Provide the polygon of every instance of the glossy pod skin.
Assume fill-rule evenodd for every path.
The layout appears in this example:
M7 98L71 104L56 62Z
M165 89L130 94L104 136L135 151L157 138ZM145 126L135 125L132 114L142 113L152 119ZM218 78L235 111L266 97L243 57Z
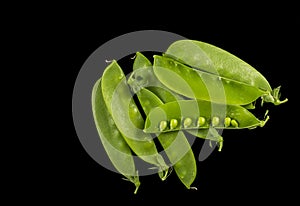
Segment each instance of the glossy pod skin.
M218 151L221 151L223 146L223 138L218 132L215 128L203 129L190 129L186 128L185 132L192 134L192 135L200 138L209 140L217 142L219 147ZM167 91L157 87L149 88L149 90L153 92L156 96L162 100L163 100L164 103L168 103L173 101L184 100L182 99L176 99L172 94ZM170 122L169 122L170 124L172 123Z
M134 153L139 157L145 161L156 166L159 171L159 175L164 181L168 172L168 167L162 157L158 152L154 142L150 134L144 133L142 129L144 126L144 121L139 111L132 98L128 85L127 85L125 76L122 70L114 59L111 64L106 68L103 74L101 83L104 100L107 107L117 127L121 133L127 143Z
M142 89L142 88L146 88L155 94L157 93L161 96L159 98L164 102L166 102L180 100L184 99L184 97L170 90L160 82L154 74L152 64L142 53L138 52L136 52L135 59L133 66L133 71L129 78L128 79L128 84L133 91L135 93Z
M186 188L191 189L191 185L194 181L197 173L197 168L195 158L192 150L191 149L190 145L182 131L173 131L175 132L159 133L157 137L169 159L174 168L175 171L178 177L181 181L186 187ZM164 103L155 95L150 91L144 88L137 93L140 102L146 115L154 108Z
M217 75L192 68L175 60L171 58L154 55L154 60L153 69L156 76L159 80L161 82L170 89L180 94L190 98L211 101L216 103L229 104L246 105L251 103L260 97L267 94L267 92L247 84L234 80L222 77Z
M174 102L170 102L155 108L148 115L145 123L145 127L144 131L148 133L167 132L179 130L194 129L207 129L211 127L218 129L240 129L247 128L252 129L258 126L263 127L269 118L267 115L265 120L260 120L256 118L253 114L246 109L241 106L237 105L225 105L217 104L205 101L197 100L181 100ZM167 127L162 130L159 126L163 120L169 123L172 119L176 119L179 123L176 127L172 129L169 127ZM205 120L202 124L198 122L200 117L204 118ZM230 118L230 124L226 126L226 119ZM212 108L214 109L212 114Z
M133 66L133 71L132 75L128 78L128 83L133 91L136 92L142 89L142 88L146 88L152 92L164 103L180 100L184 100L184 97L170 90L166 87L158 80L154 74L151 62L142 54L138 51L135 56L135 60ZM186 130L186 132L203 139L207 139L218 142L219 146L219 151L221 151L223 143L223 139L221 135L213 128L209 129L211 130L206 129L196 130Z
M188 190L195 179L197 172L197 168L195 158L192 150L191 149L190 145L182 131L178 131L174 132L164 133L157 135L158 139L168 157L168 158L173 166L176 173L178 177ZM144 88L139 87L139 91L137 91L137 96L145 114L148 115L151 110L152 109L163 104L163 103L155 94L148 90ZM152 65L150 61L143 55L140 53L136 53L135 59L133 67L133 71L144 69L143 72L146 75L140 76L136 79L149 79L155 78L153 74L149 75L152 70ZM164 93L168 98L172 98L177 99L170 93ZM155 88L159 88L166 92L168 91L156 86ZM132 85L134 85L133 82L135 79L132 79ZM140 75L143 74L139 72Z
M267 93L261 95L262 101L269 102L278 105L287 101L287 99L280 101L279 98L280 97L279 93L280 87L278 87L273 90L265 77L254 68L250 65L234 55L222 49L210 44L204 42L192 40L180 40L171 44L165 53L166 56L169 56L189 66L197 69L203 71L217 75L223 78L242 83L256 88Z
M136 170L134 160L130 149L123 137L117 128L110 114L107 109L103 98L101 86L100 78L95 84L93 88L92 95L92 107L93 115L98 133L103 146L107 154L113 165L119 173L125 176L127 180L135 184L136 188L134 192L136 194L140 184L139 178Z
M103 146L108 156L116 170L134 184L136 194L140 184L138 171L142 174L140 165L135 164L133 154L152 165L145 169L157 169L159 177L164 181L173 167L177 175L186 188L191 189L195 188L191 186L195 179L197 171L196 162L191 146L185 136L191 134L198 137L218 142L220 152L223 145L223 139L218 133L224 129L251 129L264 126L269 118L267 111L263 120L257 118L249 110L255 108L256 100L261 98L261 103L268 102L278 105L287 101L287 99L280 101L280 87L272 89L265 77L248 64L235 56L217 47L203 42L190 40L180 40L172 44L162 56L155 55L153 64L144 56L137 51L132 73L127 81L125 76L117 61L113 60L106 68L101 78L95 83L92 93L92 108L95 124ZM158 151L153 140L155 135L164 149L162 152L171 165L167 165L163 157ZM135 93L138 97L139 103L133 97ZM199 159L204 154L200 152ZM141 114L144 110L145 118ZM143 107L141 112L138 106Z
M129 78L128 79L128 84L133 91L135 93L141 89L142 88L146 88L150 90L151 91L159 90L163 94L163 98L171 99L174 101L178 99L183 99L184 97L178 94L177 94L166 87L160 82L154 74L152 64L142 53L138 52L136 52L135 59L133 66L133 71Z

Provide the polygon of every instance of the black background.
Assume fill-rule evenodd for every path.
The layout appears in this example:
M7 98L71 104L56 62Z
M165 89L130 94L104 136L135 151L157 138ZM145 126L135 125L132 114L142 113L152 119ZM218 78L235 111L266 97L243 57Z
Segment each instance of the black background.
M259 9L225 11L217 16L212 12L208 15L198 11L188 12L184 14L176 10L167 15L160 10L156 12L129 12L117 13L111 5L92 12L82 9L71 12L66 8L55 12L47 18L42 22L41 33L45 34L44 41L47 48L51 48L51 55L47 56L46 64L51 65L51 103L56 108L54 125L56 129L47 141L40 144L39 152L44 152L45 148L51 145L50 153L44 156L47 160L41 159L38 164L46 166L32 173L35 184L35 194L46 201L58 203L73 203L116 204L120 202L124 204L173 204L183 200L184 202L202 204L206 203L219 204L272 203L280 201L287 202L291 201L297 189L296 167L298 163L296 142L298 137L297 130L298 115L294 109L296 98L295 92L297 65L297 53L295 49L299 43L296 29L299 24L299 17L291 11L292 7L279 7L274 11ZM73 87L80 68L88 57L100 46L113 38L128 32L148 29L169 31L191 39L207 42L222 48L239 57L253 66L267 78L272 87L282 86L282 98L289 97L289 102L279 106L265 105L270 111L270 120L264 127L253 130L243 130L223 131L224 147L222 152L215 151L203 162L197 161L198 169L197 177L193 185L197 187L197 191L187 190L176 177L175 172L163 183L156 175L140 177L142 184L137 195L133 194L134 186L130 183L122 180L120 175L107 170L95 162L86 152L79 142L73 123L71 107ZM193 146L196 158L203 140L198 140ZM282 10L289 12L283 16ZM42 153L35 153L40 157Z

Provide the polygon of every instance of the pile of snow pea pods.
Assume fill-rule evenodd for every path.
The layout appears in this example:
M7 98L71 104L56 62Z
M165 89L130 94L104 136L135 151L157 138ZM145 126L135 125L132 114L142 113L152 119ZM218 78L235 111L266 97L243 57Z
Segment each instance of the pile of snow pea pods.
M157 171L160 180L166 180L172 170L174 170L179 179L187 189L196 188L191 186L197 174L196 160L186 134L215 142L220 152L223 145L223 138L219 132L224 129L253 129L257 127L263 127L269 119L268 109L263 119L257 118L253 113L259 100L261 108L265 102L277 105L287 102L287 99L280 100L280 86L273 89L265 77L250 65L227 51L207 43L193 40L180 40L173 42L162 55L153 55L153 63L140 52L136 52L133 62L132 71L127 77L116 60L112 60L105 69L101 78L95 83L92 93L92 107L95 123L100 139L109 158L116 170L136 186L133 193L137 193L140 183L138 169L135 164L134 155L151 164ZM163 156L159 152L157 142L167 155Z

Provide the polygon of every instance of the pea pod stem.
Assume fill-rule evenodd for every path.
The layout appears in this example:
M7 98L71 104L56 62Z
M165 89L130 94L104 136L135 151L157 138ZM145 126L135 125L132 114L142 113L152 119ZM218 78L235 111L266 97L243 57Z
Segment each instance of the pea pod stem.
M263 103L266 102L271 102L275 105L279 105L283 103L286 103L288 100L288 98L283 99L285 100L280 100L280 96L281 96L280 90L281 86L276 87L278 88L273 89L271 93L267 95L264 95L260 98L262 99L261 104L262 107L263 105Z
M134 194L137 194L137 192L140 186L139 175L138 176L138 171L136 171L136 175L132 177L122 178L123 180L132 182L136 185L135 186Z

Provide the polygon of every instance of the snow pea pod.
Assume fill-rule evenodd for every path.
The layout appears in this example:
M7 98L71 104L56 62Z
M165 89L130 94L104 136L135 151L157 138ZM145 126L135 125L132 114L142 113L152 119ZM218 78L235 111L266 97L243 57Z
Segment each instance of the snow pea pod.
M102 76L101 87L102 85L102 91L105 103L117 127L121 133L127 143L136 155L145 161L158 167L159 171L159 175L163 181L167 177L168 167L162 157L158 152L154 142L150 134L144 133L142 129L144 126L144 121L137 107L132 98L128 85L127 85L125 76L122 70L118 64L114 59L109 66L106 68Z
M190 145L182 131L174 131L176 132L160 133L157 137L169 159L174 168L175 171L178 177L185 186L189 189L191 188L191 185L195 179L197 172L197 168L195 158L192 150L191 149ZM143 87L137 94L140 102L146 115L154 108L158 106L164 104L155 94L148 90Z
M191 129L187 128L185 131L193 135L194 136L204 139L205 139L217 142L219 147L219 151L221 151L223 146L223 138L215 128L203 129ZM152 92L160 99L165 103L169 103L170 102L179 100L183 100L182 98L180 99L175 99L171 92L170 94L169 92L158 87L155 87L151 88L150 86L149 90Z
M141 53L137 52L135 56L135 60L133 66L133 71L132 75L128 78L128 83L134 92L138 92L142 88L146 88L152 92L164 103L180 100L184 100L184 97L170 90L166 87L158 80L154 74L151 62ZM189 133L193 135L203 139L207 139L218 142L219 146L219 151L221 151L223 143L223 137L213 128L209 129L205 129L197 130L193 129L189 130L185 130Z
M179 101L170 102L155 108L150 112L146 119L144 131L148 133L167 132L179 130L194 129L207 129L211 127L218 129L240 129L247 128L252 129L258 126L263 127L269 118L269 116L266 116L265 120L260 120L253 115L253 114L243 107L238 105L225 105L213 103L207 101L195 100L181 100ZM167 127L162 130L158 127L163 120L169 123L172 119L176 119L179 123L176 127L173 128ZM226 111L224 114L223 110L224 105L226 107ZM218 106L222 108L221 110L218 110ZM206 121L199 121L203 118ZM212 108L214 109L212 114Z
M229 104L246 105L251 103L257 99L257 98L268 94L268 92L257 88L239 81L234 80L223 77L217 75L192 68L175 60L171 58L159 56L155 55L154 60L153 69L156 76L159 80L161 82L170 89L180 94L188 97L202 100L211 101L216 103Z
M197 168L195 158L192 150L191 149L190 145L182 131L173 132L157 134L157 137L172 165L177 175L180 180L188 189L192 188L191 185L194 181L197 173ZM171 98L176 100L176 97L160 84L154 75L152 69L152 65L150 61L143 55L141 53L137 52L133 67L133 71L137 73L136 79L132 79L132 85L138 85L133 82L143 79L149 82L153 81L152 85L161 86L159 87L151 87L154 89L159 89L165 98ZM139 91L137 91L137 96L142 107L147 116L151 110L156 107L164 103L152 92L142 87L139 87ZM136 72L141 70L142 72Z
M128 84L134 93L138 92L141 88L146 88L150 90L150 91L159 89L160 92L163 93L163 97L166 98L171 98L175 101L177 99L183 99L183 96L180 95L173 92L161 83L154 74L152 66L152 64L142 53L138 52L136 52L135 59L133 66L133 71L132 73L128 79Z
M281 101L279 93L280 87L278 87L272 90L271 86L267 80L263 75L250 65L236 56L220 48L210 44L204 42L193 40L180 40L171 44L164 55L170 56L183 63L190 66L198 69L204 71L214 74L226 79L239 82L256 88L260 90L267 92L261 95L262 102L270 102L276 105L278 105L287 101L287 99Z
M93 115L95 123L100 139L105 150L107 154L113 165L119 173L125 176L127 180L128 180L134 184L136 188L134 192L136 194L140 184L139 178L136 170L134 160L130 149L119 131L116 126L113 120L106 107L103 97L101 87L101 77L95 84L92 91L92 107Z

